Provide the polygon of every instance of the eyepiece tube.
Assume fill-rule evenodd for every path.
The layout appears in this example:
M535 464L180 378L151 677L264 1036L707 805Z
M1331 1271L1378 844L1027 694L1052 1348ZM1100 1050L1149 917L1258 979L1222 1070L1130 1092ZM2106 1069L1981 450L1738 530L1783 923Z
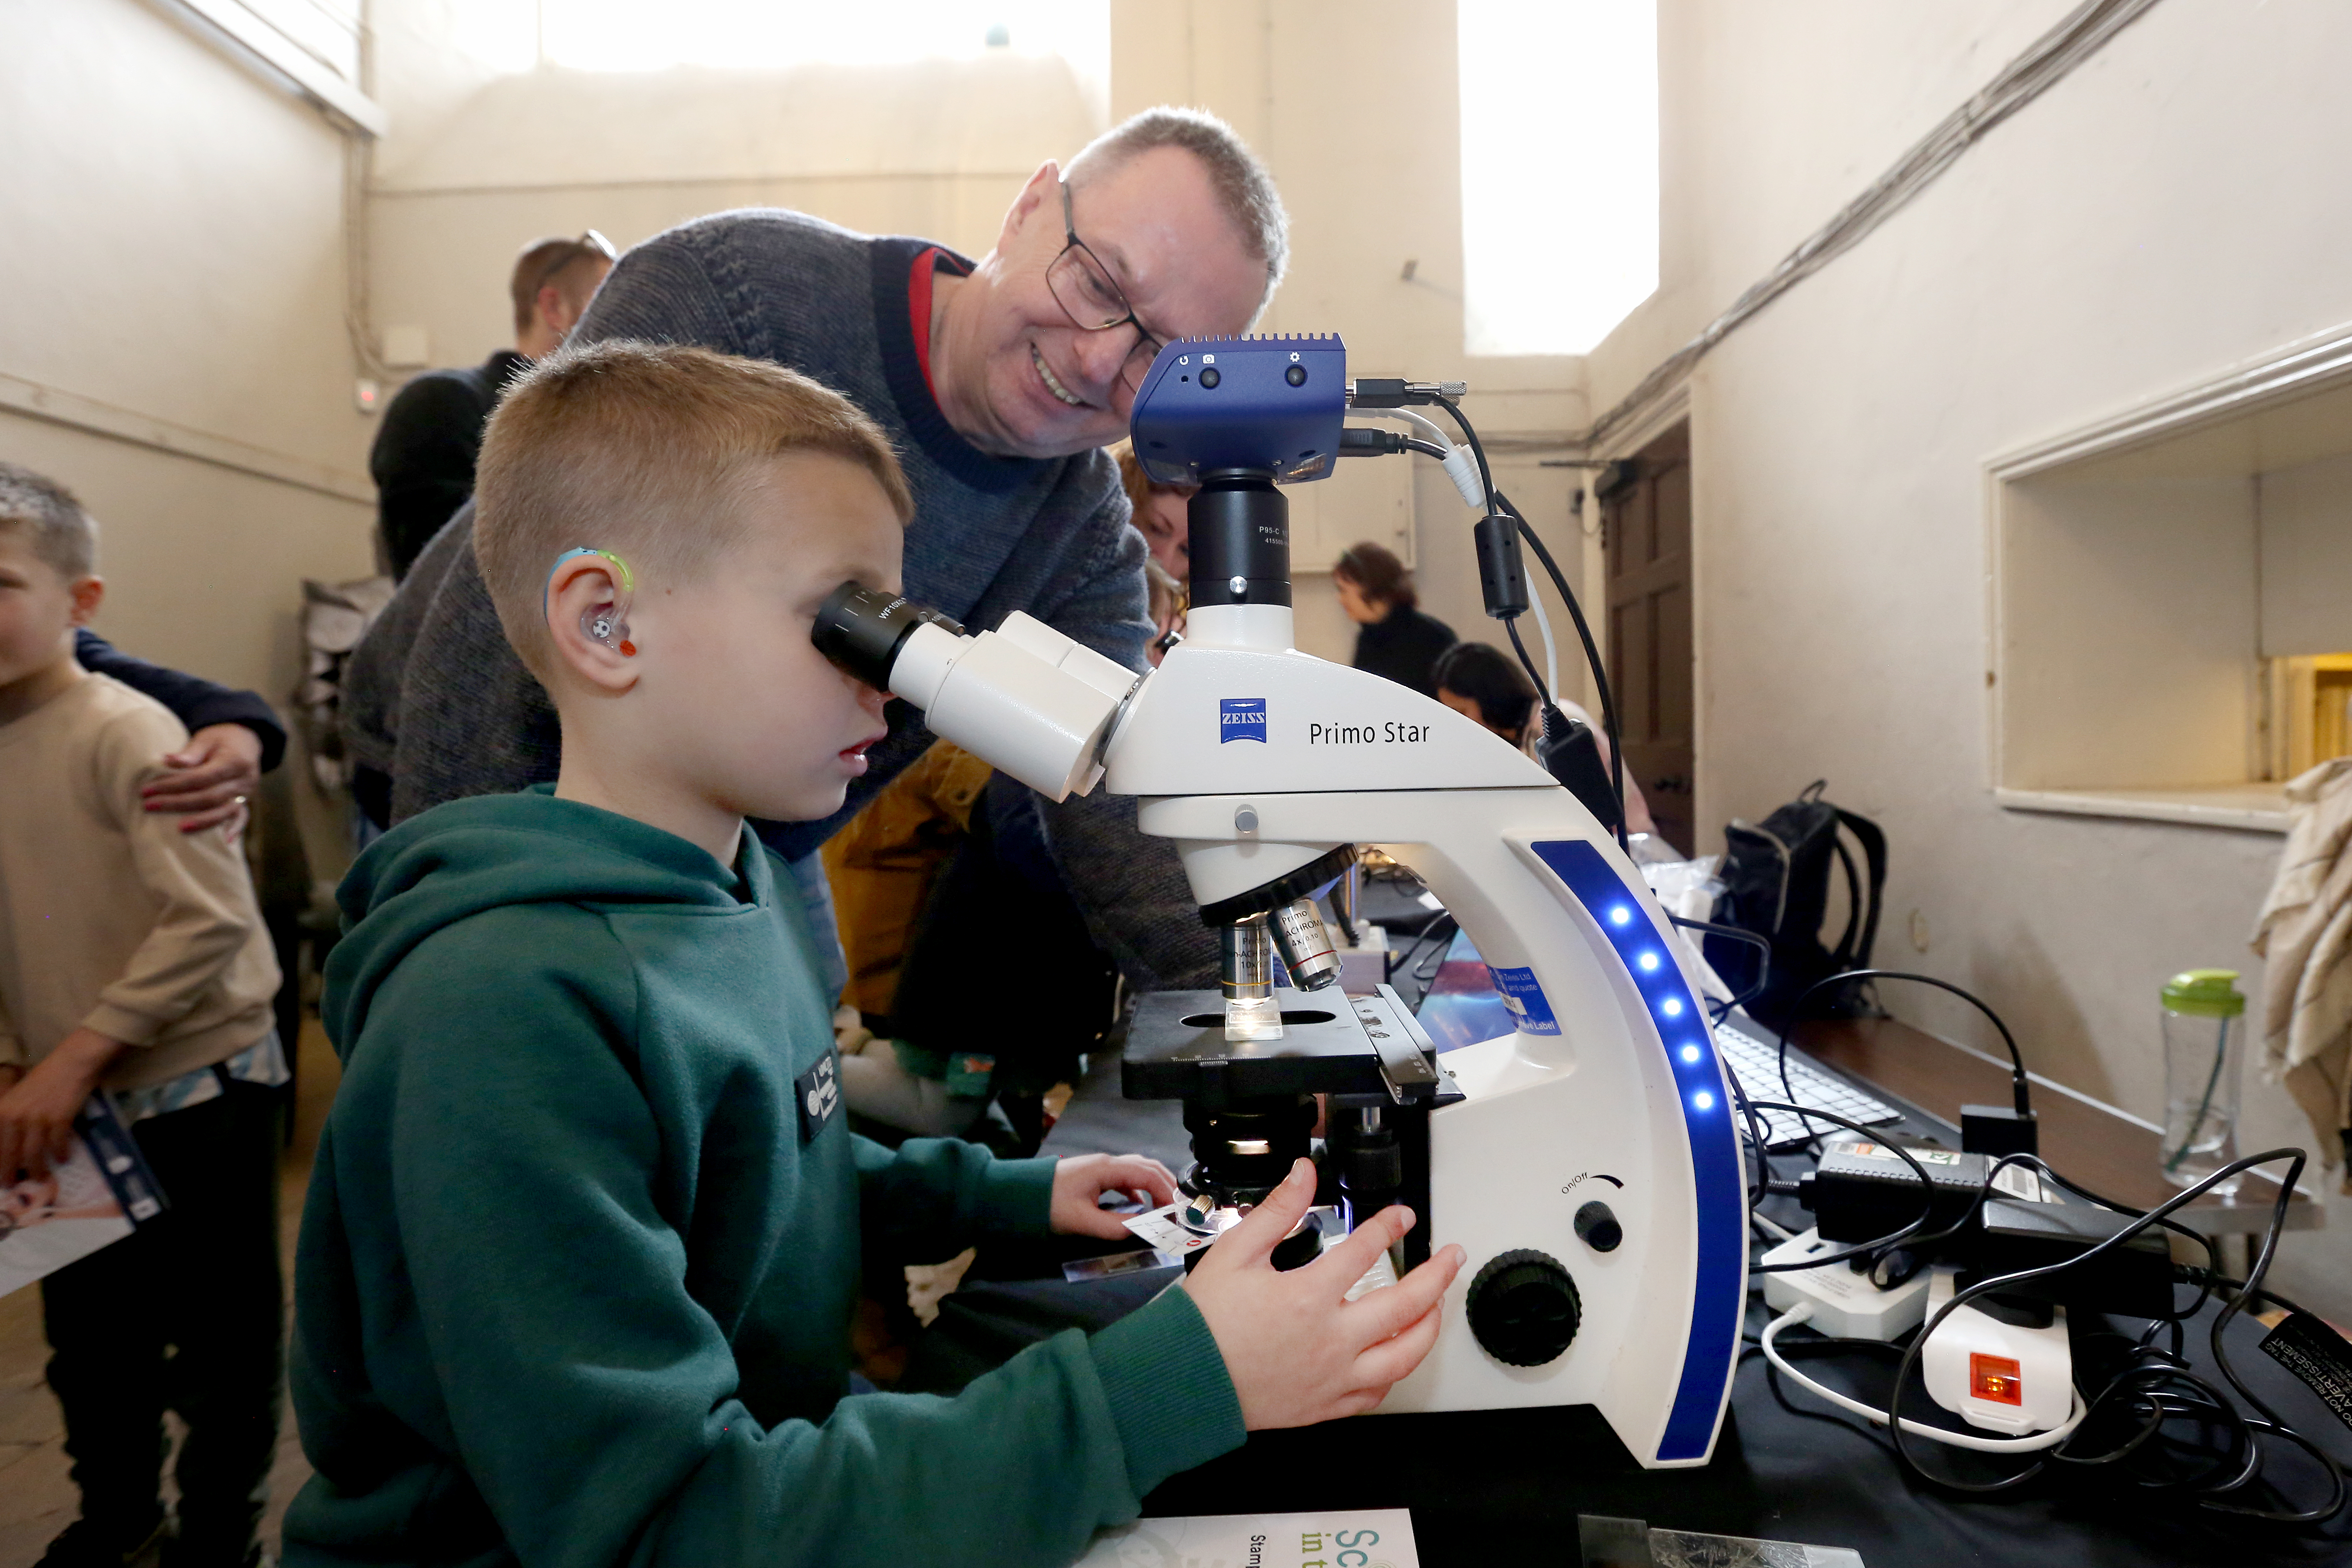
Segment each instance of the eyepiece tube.
M815 646L830 660L877 689L889 691L892 668L905 642L920 625L937 625L952 635L964 636L964 628L946 616L905 598L847 581L834 591L821 605L813 636Z
M957 622L933 610L852 582L842 584L821 605L812 636L817 649L845 671L924 710L926 727L1055 801L1091 790L1103 773L1099 756L1112 725L1137 679L1130 671L1017 611L998 630L970 637Z

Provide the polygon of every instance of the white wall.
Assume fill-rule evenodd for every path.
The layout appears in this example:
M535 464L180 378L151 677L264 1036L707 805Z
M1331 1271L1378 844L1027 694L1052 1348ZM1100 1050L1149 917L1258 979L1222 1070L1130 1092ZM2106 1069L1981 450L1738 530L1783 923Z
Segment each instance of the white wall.
M1979 990L2011 1020L2035 1068L2147 1117L2161 1110L2156 991L2166 974L2198 963L2238 966L2257 996L2261 973L2244 943L2282 844L2274 835L2004 812L1990 798L1987 742L1987 459L2352 319L2352 209L2334 198L2352 171L2352 99L2336 89L2333 64L2352 48L2352 13L2324 0L2276 0L2263 7L2160 5L1970 153L1906 210L1725 342L1693 376L1699 822L1759 816L1821 774L1834 800L1882 820L1894 846L1881 960L1914 963ZM2070 6L2063 0L1998 0L1927 7L1816 0L1760 8L1733 0L1667 0L1662 5L1665 287L1588 361L1592 406L1604 409ZM2337 1314L2352 1311L2352 1208L2330 1196L2331 1230L2291 1241L2280 1279ZM2250 1079L2249 1146L2313 1141L2284 1096ZM1964 1017L1887 987L1902 1015L1971 1037ZM1927 917L1928 950L1914 952L1903 935L1913 910Z
M2262 652L2272 657L2335 653L2352 649L2352 455L2266 472L2259 481Z
M100 520L109 596L95 628L131 652L285 701L298 674L294 626L301 576L344 579L372 571L373 503L362 460L370 426L353 409L354 368L342 330L341 139L315 111L137 0L76 0L75 5L0 5L0 457L48 472L78 491ZM313 855L332 870L339 849L330 825L314 816Z
M625 247L691 217L745 205L791 206L866 232L922 234L975 256L989 249L1018 186L1045 158L1067 159L1104 127L1084 82L1061 60L1005 54L898 68L803 67L786 70L726 71L682 68L635 74L532 68L526 40L516 39L516 0L483 0L472 10L440 0L374 0L379 87L394 127L376 153L369 205L374 324L425 326L436 363L474 363L513 338L506 285L515 254L533 239L597 228Z

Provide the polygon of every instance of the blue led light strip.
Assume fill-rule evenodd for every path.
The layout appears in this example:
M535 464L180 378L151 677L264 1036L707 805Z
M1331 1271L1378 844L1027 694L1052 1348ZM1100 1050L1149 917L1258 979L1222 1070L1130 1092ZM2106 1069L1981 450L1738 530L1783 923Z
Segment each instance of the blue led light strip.
M1646 910L1648 900L1631 892L1593 846L1579 839L1534 842L1531 847L1591 914L1632 977L1651 1015L1634 1022L1637 1040L1645 1024L1656 1031L1674 1073L1691 1148L1696 1214L1696 1261L1692 1317L1679 1387L1656 1457L1660 1462L1703 1458L1709 1450L1736 1362L1743 1305L1747 1207L1732 1108L1723 1102L1725 1081L1702 1011L1672 956L1671 937Z

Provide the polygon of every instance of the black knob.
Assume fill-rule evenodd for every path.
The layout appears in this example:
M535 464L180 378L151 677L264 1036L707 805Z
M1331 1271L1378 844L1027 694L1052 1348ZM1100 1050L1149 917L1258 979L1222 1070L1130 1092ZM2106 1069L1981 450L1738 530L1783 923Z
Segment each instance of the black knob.
M1593 1250L1603 1253L1613 1251L1622 1241L1622 1226L1606 1203L1596 1200L1583 1205L1574 1216L1573 1226L1577 1235Z
M1307 377L1307 374L1303 364L1293 363L1286 370L1285 378L1287 384L1294 387L1303 385Z
M1213 367L1207 367L1201 370L1199 381L1202 388L1214 389L1221 383L1221 373Z
M1475 1338L1496 1360L1514 1366L1540 1366L1558 1358L1574 1339L1580 1317L1580 1299L1569 1273L1556 1259L1539 1251L1520 1248L1500 1254L1483 1267L1469 1286L1465 1310Z

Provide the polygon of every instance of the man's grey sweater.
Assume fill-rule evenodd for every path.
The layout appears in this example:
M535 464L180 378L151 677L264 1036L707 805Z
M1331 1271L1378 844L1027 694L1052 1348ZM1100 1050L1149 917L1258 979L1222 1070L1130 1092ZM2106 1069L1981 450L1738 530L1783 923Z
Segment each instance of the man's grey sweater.
M628 339L689 343L793 367L845 395L880 425L900 454L917 506L905 538L905 592L973 627L990 627L1023 609L1087 646L1139 670L1149 630L1141 538L1132 530L1117 468L1100 450L1050 461L996 458L973 447L950 426L927 386L909 320L908 275L928 241L864 237L793 212L742 210L689 222L629 251L604 283L572 341ZM561 736L551 703L507 644L472 553L470 502L432 540L354 656L344 679L341 725L354 758L392 776L394 821L453 798L516 789L556 776ZM1213 984L1216 958L1171 845L1137 833L1131 802L1097 795L1045 808L1049 843L1097 937L1133 980L1149 988ZM762 838L789 860L804 858L931 742L917 712L894 700L888 734L835 817L815 824L756 824Z

